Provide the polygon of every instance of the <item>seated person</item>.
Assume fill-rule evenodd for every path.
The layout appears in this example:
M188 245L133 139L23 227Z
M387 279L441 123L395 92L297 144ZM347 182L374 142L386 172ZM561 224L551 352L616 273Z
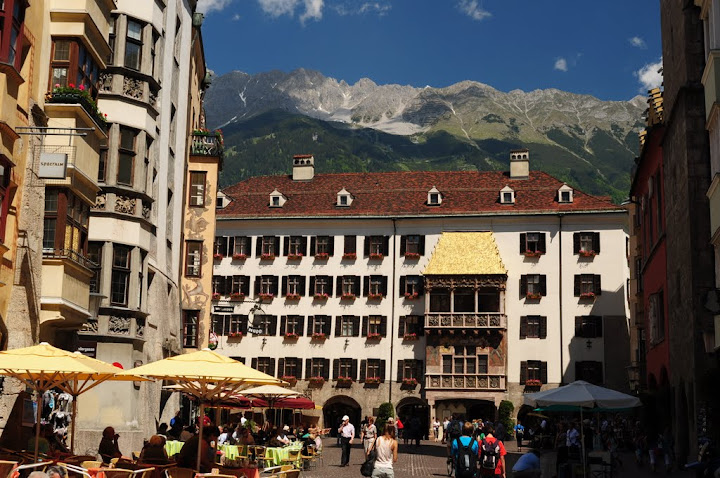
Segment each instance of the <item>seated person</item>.
M180 434L179 436L179 440L185 442L191 439L195 434L195 427L191 425L189 426L184 428Z
M176 456L178 465L182 467L196 469L197 461L197 457L198 445L202 444L200 460L200 473L208 473L215 465L215 452L210 443L216 441L220 433L217 427L211 426L203 429L203 437L201 442L197 435L186 441L181 450Z
M270 433L269 436L271 437L267 442L266 446L271 447L281 447L285 446L285 443L279 439L279 435L277 429L273 428Z
M65 437L63 431L59 430L54 433L52 433L48 436L48 440L51 450L57 454L65 454L69 453L69 449L65 443Z
M153 435L143 448L140 455L139 460L140 463L160 464L167 464L169 461L165 447L165 439L160 435Z
M289 426L285 425L282 430L278 433L277 438L280 441L285 445L288 445L291 441L290 436L289 438L288 434L290 430Z
M534 449L529 452L522 455L515 464L512 469L512 474L513 478L540 478L541 472L540 452L538 449Z
M98 449L98 453L101 457L104 464L109 464L113 458L121 458L122 454L119 449L118 441L119 435L115 433L114 427L107 427L103 430L101 442Z
M315 451L317 452L321 452L323 447L322 440L320 435L315 435L311 434L311 437L313 437L315 444Z
M241 430L240 435L238 439L238 443L241 445L255 445L255 441L249 429L245 427L244 426Z

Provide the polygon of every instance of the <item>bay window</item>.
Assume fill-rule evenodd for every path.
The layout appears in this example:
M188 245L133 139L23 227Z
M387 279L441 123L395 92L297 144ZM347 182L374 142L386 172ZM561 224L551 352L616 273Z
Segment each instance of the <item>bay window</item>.
M129 282L131 263L131 250L129 247L116 244L113 247L112 277L111 280L111 302L113 305L128 306L128 301Z
M118 159L117 182L119 184L133 186L134 168L134 162L136 151L136 145L137 131L133 129L124 127L120 127L120 141L118 149Z
M127 68L140 71L141 65L143 41L142 36L143 25L139 22L129 19L128 18L124 65Z
M46 190L43 244L44 251L51 254L66 257L80 263L85 264L87 253L87 245L89 214L89 205L70 191L62 189L49 188Z
M99 67L92 54L84 45L81 40L72 38L60 37L54 39L51 54L51 81L48 89L56 87L73 87L85 90L93 98L97 97L99 77Z

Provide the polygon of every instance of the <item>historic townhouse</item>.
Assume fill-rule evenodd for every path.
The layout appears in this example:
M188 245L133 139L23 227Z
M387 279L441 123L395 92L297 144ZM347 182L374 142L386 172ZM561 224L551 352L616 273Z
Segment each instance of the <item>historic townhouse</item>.
M493 417L501 399L510 399L520 408L523 393L582 379L622 389L627 382L627 354L616 352L628 344L626 232L627 211L606 199L590 196L546 174L529 170L529 151L511 151L509 172L412 172L315 175L312 155L294 156L292 175L249 179L225 189L218 199L211 316L185 313L185 343L217 341L220 352L290 381L322 405L326 425L332 425L345 412L357 419L372 412L381 402L391 400L404 415L417 414L425 421L459 411L478 417ZM197 260L187 252L186 265Z

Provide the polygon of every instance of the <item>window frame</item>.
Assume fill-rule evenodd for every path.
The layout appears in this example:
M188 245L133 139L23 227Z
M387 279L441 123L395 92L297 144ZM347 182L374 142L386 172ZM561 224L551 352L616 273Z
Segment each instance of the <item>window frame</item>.
M383 255L384 251L384 236L369 236L368 240L369 242L369 255Z
M117 147L118 151L118 162L116 174L116 183L124 186L133 187L135 178L135 160L137 153L137 144L139 133L136 129L120 125ZM127 161L129 161L129 181L125 182L125 176L123 176L121 181L121 169L123 165L123 157ZM123 132L131 132L133 140L132 149L128 149L123 143Z
M84 266L88 267L87 260L88 231L90 210L90 205L70 190L65 188L47 187L45 191L45 208L43 230L43 253L67 258ZM48 199L55 197L54 210L48 207ZM52 234L52 244L50 247L50 239L45 233ZM51 231L47 228L50 223L54 224Z
M186 240L185 261L185 277L202 277L203 242L200 240ZM195 256L192 255L196 252Z
M132 266L132 247L121 244L113 243L112 260L111 288L110 295L110 304L116 306L127 307L129 300L130 277ZM116 292L116 288L120 283L119 279L124 277L124 298L121 302L115 299L121 295ZM127 253L124 266L118 263L119 252L125 250Z
M346 315L340 316L339 327L340 325L339 336L342 337L351 337L355 336L354 323L355 321L354 316Z
M190 182L188 203L189 207L197 207L204 208L206 204L205 198L206 194L207 176L207 171L189 171L190 176L189 181Z
M146 24L133 18L128 17L126 24L126 33L125 38L126 42L123 60L123 67L139 72L142 70L143 44L143 35ZM132 64L128 61L130 53L127 47L131 45L136 48L137 58L135 65ZM130 35L130 25L131 23L139 26L139 39L135 38Z
M249 236L234 236L233 245L233 255L243 255L247 257L251 257L251 242Z
M200 310L191 310L183 309L183 348L197 348L198 344L199 320ZM195 319L193 321L188 319Z
M2 171L2 175L0 175L0 243L5 243L5 235L12 193L11 188L11 179L13 167L13 163L3 155L0 155L0 168Z
M82 84L92 99L97 99L99 88L100 67L93 56L90 49L86 48L81 39L76 37L52 37L51 42L50 68L48 78L48 90L52 91L57 84L63 87L73 86L79 89ZM68 43L68 49L67 58L56 58L57 46L59 42ZM64 78L55 76L55 70L65 70Z

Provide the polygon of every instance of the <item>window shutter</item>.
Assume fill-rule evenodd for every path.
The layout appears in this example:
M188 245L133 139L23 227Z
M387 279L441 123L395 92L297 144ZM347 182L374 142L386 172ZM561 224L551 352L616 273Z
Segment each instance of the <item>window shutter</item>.
M601 276L599 275L595 275L593 276L594 286L594 291L595 295L601 295L602 291L601 284Z
M399 254L401 257L404 256L404 255L406 251L406 246L407 236L402 235L401 237L400 235L400 250Z
M323 324L323 333L327 336L325 337L330 337L331 331L331 316L325 316L325 320Z
M309 254L310 256L314 256L316 253L316 238L317 237L313 236L310 241L310 250Z
M369 317L367 316L363 316L362 329L362 336L367 337L369 330Z
M403 376L403 372L404 360L398 360L397 373L397 381L398 383L402 383Z
M419 317L418 315L418 336L424 336L425 326L425 320L424 315L420 315Z
M273 336L277 335L277 330L278 320L277 316L272 316L271 319L271 326L270 335Z
M262 236L258 236L256 239L256 257L260 257L262 253Z
M341 328L342 316L336 316L335 321L335 336L338 337L340 336Z
M281 316L280 325L280 336L284 336L286 332L286 328L287 316L283 316L285 315Z
M523 254L526 252L526 233L521 233L520 236L520 246L519 244L520 253Z
M306 283L306 277L304 276L300 276L299 279L299 292L301 296L305 296L307 294Z
M310 276L309 285L309 295L313 296L315 293L316 292L315 287L315 276Z
M404 297L404 296L406 289L406 278L405 276L401 276L400 278L399 297Z
M547 362L543 361L541 362L540 363L540 379L543 384L546 384L548 380L547 377Z
M311 337L312 336L314 321L314 316L308 316L307 327L307 336Z
M273 276L271 282L272 288L271 292L276 296L278 295L278 278L277 276Z
M577 255L580 251L580 233L574 233L573 236L573 253Z
M322 375L326 382L327 380L328 382L330 375L330 359L320 359L323 360L323 366Z
M385 382L386 372L386 361L384 360L380 360L379 375L380 380L383 384Z
M387 297L388 287L388 277L386 276L382 276L381 283L381 287L382 295L385 297Z
M363 279L363 296L367 297L368 295L369 290L370 278L369 276L364 276Z
M234 236L230 236L229 238L228 236L228 248L227 253L226 255L231 257L234 253L235 243L235 238Z
M364 245L363 243L364 251L364 255L365 257L369 257L370 247L370 237L372 236L364 236Z
M357 380L358 378L358 360L356 359L352 359L351 370L351 377L353 381Z
M247 296L249 296L249 294L250 280L248 276L243 276L243 280L241 284L241 292Z
M357 240L357 236L344 236L344 253L356 253L357 251L356 244Z
M297 332L299 336L303 335L305 329L304 324L305 326L305 318L304 316L300 316L298 317L298 321Z
M521 275L520 282L520 292L521 296L526 296L527 294L527 276L525 275Z
M358 297L359 297L361 292L360 287L360 277L358 276L353 276L353 294Z
M304 375L306 380L310 378L311 377L312 367L312 359L308 358L305 361L305 375Z
M389 254L389 236L383 236L383 254L384 256L388 256Z
M283 241L283 256L287 256L289 252L289 250L290 236L284 236Z
M597 255L600 253L600 234L599 232L595 232L594 234L593 232L593 249Z
M387 319L386 315L381 317L380 328L380 333L382 337L386 337L387 335Z
M421 235L419 238L419 250L420 254L424 256L425 254L425 236Z
M301 239L301 246L300 244L301 251L304 256L307 256L308 254L307 245L307 237L303 236Z
M288 276L283 276L282 279L282 296L283 296L287 295L288 285Z
M405 316L401 316L399 319L398 330L398 337L401 338L404 336L405 332L405 328L406 318Z
M257 370L258 360L258 359L259 358L255 357L251 359L251 366L252 368Z
M273 252L277 255L279 253L280 247L280 237L278 236L274 236L274 241L273 246L274 244L274 248Z
M575 298L580 296L581 284L581 276L579 275L575 275L574 278L574 294Z
M539 334L539 338L544 340L547 336L547 318L546 316L542 316L541 318L540 316Z
M520 339L526 339L527 335L527 331L528 321L526 316L521 316L520 319Z
M335 236L329 236L328 239L328 254L329 256L333 256L334 254L334 248L335 240Z
M524 385L527 380L528 369L527 362L528 361L521 361L520 382L521 385Z
M254 293L257 297L258 296L260 292L260 288L261 276L256 276L255 278L254 289Z
M278 361L278 363L277 376L280 377L285 376L285 359L281 357Z
M302 359L298 358L295 358L296 363L297 367L297 378L303 377L303 364Z
M575 319L575 336L581 338L583 337L582 318L582 316L576 316Z
M424 374L423 365L423 361L421 360L415 360L414 373L414 378L420 381Z
M337 297L341 297L343 292L342 291L342 286L343 276L338 276L336 279L336 295Z
M360 316L353 316L352 321L353 319L353 336L356 337L360 336Z
M340 360L341 359L334 359L333 362L333 379L336 380L337 380L339 376Z
M545 296L547 295L546 286L546 275L540 275L540 285L541 293L544 297Z
M334 286L331 276L325 276L327 284L328 284L328 296L332 296L333 294L333 284Z
M546 235L545 233L541 233L539 234L539 238L538 249L543 253L547 252L546 245Z
M360 363L360 371L359 382L364 382L366 377L366 368L367 362L364 358Z
M603 335L603 317L601 316L597 316L596 318L595 316L596 324L597 337L602 337Z

